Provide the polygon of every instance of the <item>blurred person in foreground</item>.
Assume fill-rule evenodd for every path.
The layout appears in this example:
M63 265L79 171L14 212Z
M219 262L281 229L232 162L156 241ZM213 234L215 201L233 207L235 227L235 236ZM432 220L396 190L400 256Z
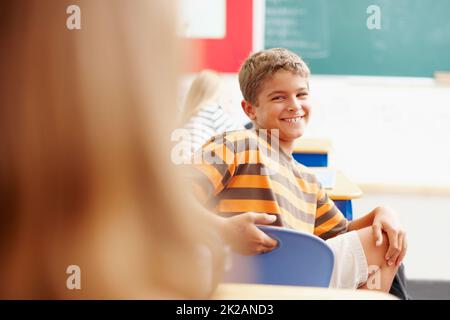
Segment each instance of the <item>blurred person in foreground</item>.
M145 299L206 298L213 292L220 278L222 267L223 245L213 224L221 228L231 223L212 221L184 195L174 167L170 163L169 150L173 116L176 112L173 88L178 80L178 45L175 35L172 1L144 1L94 0L76 1L82 12L81 30L67 30L65 23L68 16L66 9L73 1L29 0L2 0L0 4L1 43L0 60L0 228L0 299L141 298ZM66 286L68 265L78 265L81 271L81 290L69 290Z

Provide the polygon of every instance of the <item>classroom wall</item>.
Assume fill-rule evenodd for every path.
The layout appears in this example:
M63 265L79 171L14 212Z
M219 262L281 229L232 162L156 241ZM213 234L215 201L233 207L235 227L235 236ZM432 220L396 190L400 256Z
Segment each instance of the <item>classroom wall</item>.
M363 184L417 185L450 187L450 97L450 87L436 86L432 79L423 79L394 78L328 77L313 77L311 84L312 95L315 103L315 110L307 135L327 137L332 139L334 147L329 163L345 171L355 182Z

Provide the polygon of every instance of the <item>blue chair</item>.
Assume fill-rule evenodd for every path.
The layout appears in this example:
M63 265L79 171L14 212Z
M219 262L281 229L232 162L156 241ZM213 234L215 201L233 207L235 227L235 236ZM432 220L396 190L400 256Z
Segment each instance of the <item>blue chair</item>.
M250 256L246 256L235 253L232 254L231 268L225 274L225 282L282 285L311 286L314 287L328 287L330 282L332 272L334 263L334 256L332 250L323 240L316 236L301 232L279 227L265 226L258 227L270 236L278 241L278 246L270 252L262 254Z

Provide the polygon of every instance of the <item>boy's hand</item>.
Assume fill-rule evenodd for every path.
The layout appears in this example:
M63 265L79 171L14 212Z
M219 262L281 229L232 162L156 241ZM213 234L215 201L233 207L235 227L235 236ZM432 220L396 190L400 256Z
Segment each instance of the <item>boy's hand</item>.
M385 256L388 265L391 266L395 264L399 267L405 256L407 248L407 244L406 233L401 225L397 215L392 209L384 207L376 207L372 227L374 232L374 236L376 240L376 246L381 246L383 239L382 232L386 232L389 242L389 247Z
M224 238L231 246L233 250L246 255L251 255L269 252L277 246L277 241L270 237L256 226L257 224L268 225L276 221L276 216L262 213L246 212L248 213L239 214L228 218L224 218L222 232Z

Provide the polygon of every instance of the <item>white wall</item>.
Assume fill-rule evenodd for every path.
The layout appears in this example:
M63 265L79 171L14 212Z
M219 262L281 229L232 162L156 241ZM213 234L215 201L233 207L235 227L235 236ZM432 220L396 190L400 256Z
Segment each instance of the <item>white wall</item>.
M434 196L402 195L376 194L365 194L363 198L353 201L354 217L357 218L365 214L377 206L381 204L394 208L398 213L407 233L408 245L407 254L404 261L407 279L440 280L450 281L450 234L448 231L450 223L450 197Z
M372 183L441 186L450 186L450 88L435 85L431 79L362 78L336 77L314 77L311 82L312 92L316 106L315 113L310 123L309 134L331 138L335 148L330 162L346 172L358 183Z

